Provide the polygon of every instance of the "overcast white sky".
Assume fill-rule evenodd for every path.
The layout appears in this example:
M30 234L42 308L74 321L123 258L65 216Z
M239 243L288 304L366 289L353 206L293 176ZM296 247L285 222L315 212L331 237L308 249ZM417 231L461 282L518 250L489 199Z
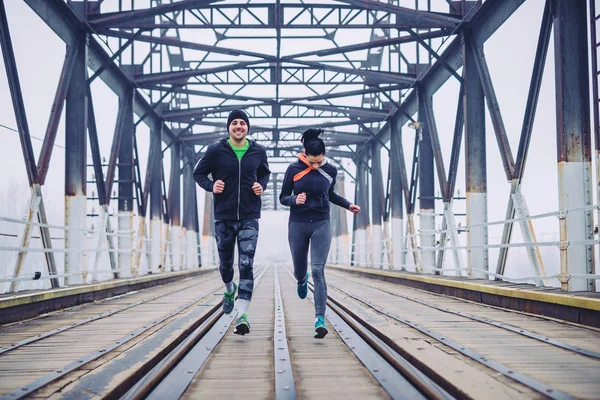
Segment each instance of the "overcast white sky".
M22 0L5 0L34 149L37 156L41 147L53 98L65 53L65 44L37 16ZM486 43L485 52L514 156L516 156L539 30L544 0L528 0ZM532 215L558 210L553 42L551 43L544 75L543 83L523 185L523 191ZM26 175L17 133L0 126L0 203L0 216L21 217L28 195ZM502 166L493 130L488 116L487 134L488 174L488 221L504 220L509 189ZM61 124L44 193L51 223L62 225L64 221L64 150L58 146L64 146L64 124ZM434 110L447 170L449 161L459 84L450 79L434 97ZM93 91L102 155L108 158L117 112L117 97L98 79L93 87ZM282 213L265 219L261 228L261 242L265 247L287 249L287 242L281 230L286 224L287 214ZM4 68L0 68L0 124L12 128L17 128ZM539 241L558 239L558 219L550 218L534 222ZM506 273L515 276L527 273L529 267L523 264L523 253L512 251L514 264ZM547 249L547 273L556 273L558 266L558 249ZM145 167L148 131L145 126L138 131L142 165ZM412 131L406 130L404 145L409 169L412 150ZM456 189L464 195L464 150ZM500 229L490 229L490 242L498 242L501 234ZM345 193L351 201L355 190L349 182ZM455 201L455 212L464 212L464 202ZM362 37L344 39L348 43L365 41ZM490 269L495 269L495 253L491 252ZM400 3L414 7L414 0ZM433 0L434 4L446 3L442 0ZM203 203L204 195L199 192L199 200ZM115 0L106 0L106 4L113 4ZM88 194L95 189L88 185ZM382 158L388 160L385 152Z

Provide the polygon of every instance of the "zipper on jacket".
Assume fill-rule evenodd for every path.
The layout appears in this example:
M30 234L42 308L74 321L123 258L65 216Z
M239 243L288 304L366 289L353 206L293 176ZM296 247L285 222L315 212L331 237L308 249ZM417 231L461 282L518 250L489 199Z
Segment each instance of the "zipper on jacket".
M238 178L238 195L237 214L237 218L239 221L240 217L240 213L239 211L240 207L241 189L241 159L238 159L238 169L239 173Z

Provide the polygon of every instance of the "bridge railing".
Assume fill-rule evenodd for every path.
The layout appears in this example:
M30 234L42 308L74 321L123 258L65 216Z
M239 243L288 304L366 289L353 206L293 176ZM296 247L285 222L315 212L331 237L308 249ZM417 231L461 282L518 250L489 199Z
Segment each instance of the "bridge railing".
M416 233L410 234L407 225L399 242L393 239L389 225L369 225L363 233L354 232L354 240L345 251L342 245L333 240L333 248L328 261L333 264L342 264L360 267L407 271L411 272L494 279L517 283L531 283L541 286L552 286L559 287L570 280L600 280L600 274L588 273L575 273L567 269L561 260L566 250L584 247L588 247L593 255L591 262L597 264L600 253L600 246L598 238L598 226L594 229L591 240L579 240L561 239L559 231L546 233L539 235L542 240L538 240L533 227L534 220L549 227L549 219L564 220L568 213L591 213L600 208L598 205L544 213L511 219L432 230L418 229ZM501 236L492 237L481 244L469 244L469 232L482 227L489 231L500 230L508 223L520 224L521 233L513 229L513 242L503 243ZM470 253L483 252L483 259L487 261L487 266L470 262ZM512 249L504 268L500 268L499 253L503 249ZM411 247L412 241L416 244L415 248ZM372 240L378 237L382 240ZM344 254L348 249L350 254ZM375 229L381 230L375 233Z
M95 283L116 278L132 277L195 268L199 265L200 246L197 234L187 240L185 230L180 230L181 239L175 242L167 225L161 226L160 242L154 241L144 232L148 229L126 231L95 229L79 229L65 226L46 224L14 218L0 216L0 293L15 292L21 290L31 290ZM70 247L65 245L65 238L68 231L77 231L83 235L82 247ZM66 255L73 252L82 254L82 264L68 267L66 272L64 260ZM42 235L36 236L34 228L47 228L50 232L51 246L42 242ZM56 271L52 274L48 266L48 254L53 254ZM131 244L126 247L118 248L118 238L125 238L125 242Z

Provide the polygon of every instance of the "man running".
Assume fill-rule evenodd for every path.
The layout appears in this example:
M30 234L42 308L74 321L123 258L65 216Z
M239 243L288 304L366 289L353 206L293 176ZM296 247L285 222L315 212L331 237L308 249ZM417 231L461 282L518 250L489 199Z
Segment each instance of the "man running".
M234 310L236 292L239 292L235 333L245 335L251 331L247 316L254 285L253 263L258 237L259 225L258 221L261 213L261 196L269 182L270 172L265 148L254 141L246 138L250 127L248 116L241 110L233 110L229 115L227 122L229 138L224 138L208 147L203 157L196 166L194 172L194 180L205 190L213 193L216 242L220 261L219 270L225 286L223 301L223 312L228 315ZM235 240L238 244L239 266L239 287L233 281L234 272L233 268Z

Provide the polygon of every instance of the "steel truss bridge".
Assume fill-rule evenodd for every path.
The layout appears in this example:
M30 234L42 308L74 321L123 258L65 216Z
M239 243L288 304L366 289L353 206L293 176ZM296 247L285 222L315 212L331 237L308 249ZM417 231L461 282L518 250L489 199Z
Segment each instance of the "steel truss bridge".
M345 193L365 211L354 217L351 235L342 211L331 213L335 237L331 263L440 274L447 272L472 278L504 278L510 247L525 247L534 284L547 285L552 278L564 291L595 291L598 213L600 142L598 115L597 14L593 0L545 0L543 12L533 23L540 25L518 148L511 147L484 48L488 40L527 0L378 0L296 1L267 0L243 2L203 0L22 0L65 44L64 61L39 155L33 148L15 56L4 0L0 0L0 27L2 54L31 194L30 208L25 222L6 215L2 220L22 226L18 243L2 248L17 255L10 272L8 292L19 290L20 282L40 279L27 269L25 261L34 230L38 230L47 265L40 277L50 287L196 267L214 262L210 196L206 196L202 222L192 171L207 145L227 135L225 120L231 109L242 108L250 115L252 136L267 148L271 165L290 163L300 149L299 136L307 127L323 127L327 133L328 158L354 182L355 194ZM521 190L546 61L551 42L554 48L556 114L542 117L556 120L557 164L559 205L556 216L560 240L550 243L539 243ZM487 149L497 145L509 191L501 241L492 245L488 239ZM65 219L63 228L49 226L43 194L61 120L65 123ZM459 85L450 155L442 151L432 98L448 81ZM110 152L101 153L97 113L105 104L94 100L96 84L110 88L119 99ZM560 274L549 278L540 251L545 244L560 250ZM278 209L277 195L283 175L275 172L265 197L265 208ZM50 229L62 229L65 239L64 266L57 264ZM466 202L466 225L458 225L453 206L457 200ZM456 192L459 165L464 165L467 192L462 196ZM138 144L141 127L149 131L148 157ZM486 113L491 119L496 143L486 143ZM95 250L82 253L90 234L95 235ZM524 244L513 243L515 223L519 226ZM489 250L497 248L499 255L492 264ZM148 159L143 177L140 159ZM89 218L94 218L96 230L89 230ZM467 244L460 242L460 232L466 232ZM103 256L110 268L100 271ZM441 202L442 214L436 214L436 203ZM90 151L94 162L89 165L86 154Z

